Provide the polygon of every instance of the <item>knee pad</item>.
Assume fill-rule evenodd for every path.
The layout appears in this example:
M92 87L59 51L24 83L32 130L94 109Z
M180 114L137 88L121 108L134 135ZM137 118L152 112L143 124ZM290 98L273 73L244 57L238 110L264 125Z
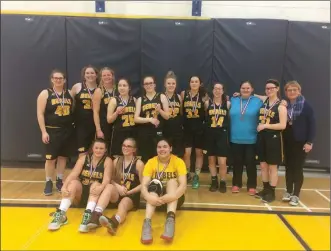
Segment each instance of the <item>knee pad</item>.
M158 196L162 196L163 194L163 187L162 182L157 179L153 179L149 184L148 188L148 192L153 192L157 194Z

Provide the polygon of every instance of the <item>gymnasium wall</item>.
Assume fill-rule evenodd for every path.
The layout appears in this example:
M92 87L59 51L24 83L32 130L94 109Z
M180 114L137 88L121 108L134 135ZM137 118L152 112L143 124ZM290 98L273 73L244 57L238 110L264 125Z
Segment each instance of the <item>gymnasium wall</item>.
M257 93L264 93L264 83L267 78L277 78L283 82L294 79L302 83L303 93L313 106L316 113L317 123L317 136L313 151L307 159L307 166L330 167L330 46L330 24L323 22L307 22L276 19L244 18L209 19L205 18L188 19L180 18L165 19L147 18L122 18L92 17L21 14L1 14L1 21L1 150L1 161L36 161L43 160L43 147L36 117L36 99L40 91L49 86L49 74L53 68L60 68L67 72L69 88L79 80L80 68L90 63L100 67L107 65L115 69L117 78L126 76L132 82L135 94L139 94L143 75L152 74L156 76L159 90L162 90L163 75L172 68L178 76L179 91L188 85L189 76L193 74L200 75L207 88L214 80L225 83L227 91L231 94L238 89L239 82L248 78L253 82Z

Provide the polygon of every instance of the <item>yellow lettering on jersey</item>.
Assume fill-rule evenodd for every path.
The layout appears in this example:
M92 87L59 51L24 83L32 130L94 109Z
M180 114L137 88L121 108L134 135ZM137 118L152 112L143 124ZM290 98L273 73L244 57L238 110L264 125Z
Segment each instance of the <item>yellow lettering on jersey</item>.
M111 98L107 97L102 100L104 100L104 104L106 104L106 106L109 102Z
M135 113L135 107L129 106L128 106L124 108L124 113Z
M68 105L64 105L63 107L60 105L58 105L56 110L55 113L56 115L61 116L68 116L70 113L70 106Z
M90 95L88 94L90 93L81 93L80 95L80 99L91 99Z
M62 99L60 100L56 98L57 99L51 99L51 103L52 105L56 105L62 103ZM70 104L72 104L71 99L65 98L64 100L64 104L72 105Z
M122 115L121 118L123 121L122 127L128 127L133 126L135 125L134 118L134 114L124 114L126 115Z
M179 114L180 110L178 107L176 107L172 110L170 107L172 113L171 113L169 117L172 118L178 117L176 116Z
M209 110L209 115L216 115L214 114L219 115L221 115L226 116L227 114L227 110L221 109L222 110L216 109L216 114L215 111L212 109Z
M224 119L224 117L222 116L218 118L218 121L216 121L216 117L214 116L211 117L212 122L211 124L211 128L222 127Z
M145 111L151 109L155 109L155 108L158 103L148 103L150 104L146 104L142 106L142 111Z
M197 109L193 112L191 108L186 108L186 110L185 110L187 114L186 117L189 118L199 118L199 110L197 110Z
M82 100L82 102L84 105L84 107L83 108L88 110L92 109L91 104L91 100Z
M185 101L184 103L184 107L194 107L196 102L194 101ZM197 106L195 107L197 108L201 108L201 102L198 102Z

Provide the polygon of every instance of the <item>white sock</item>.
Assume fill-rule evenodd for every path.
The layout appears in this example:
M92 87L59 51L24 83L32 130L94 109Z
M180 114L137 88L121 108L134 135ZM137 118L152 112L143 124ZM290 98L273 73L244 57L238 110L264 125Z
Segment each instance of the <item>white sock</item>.
M98 212L102 213L103 212L103 208L102 208L99 206L98 205L95 209L96 212Z
M61 205L60 203L59 209L66 212L69 208L71 205L71 200L66 198L65 198L61 200Z
M200 174L201 170L198 168L195 169L195 174L198 175Z
M57 174L57 178L62 180L63 178L63 174Z
M86 209L87 210L91 210L89 211L93 212L96 206L96 202L91 201L89 202L88 203Z
M46 177L46 181L51 181L52 179L52 177Z
M115 218L118 222L119 224L121 221L121 217L120 216L116 214L115 217Z

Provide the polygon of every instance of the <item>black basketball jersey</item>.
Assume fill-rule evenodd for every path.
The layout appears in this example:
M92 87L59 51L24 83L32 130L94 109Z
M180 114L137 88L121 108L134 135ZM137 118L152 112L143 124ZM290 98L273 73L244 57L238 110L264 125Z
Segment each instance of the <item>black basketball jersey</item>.
M180 113L181 106L179 96L178 94L175 94L171 97L169 97L165 94L168 100L169 106L170 115L168 120L164 120L164 128L168 130L176 130L181 129L182 125L182 116Z
M105 89L102 88L101 90L102 92L102 96L100 105L100 109L99 113L100 121L102 124L107 124L107 111L109 102L112 97L115 97L115 91L109 92Z
M94 123L93 117L92 102L92 97L96 89L90 89L84 84L83 83L80 91L75 97L75 117L76 121L92 122Z
M202 128L205 118L204 104L201 96L199 93L193 97L191 96L190 92L185 91L184 96L183 103L183 107L184 127L194 128L192 129Z
M216 104L211 100L210 99L206 114L206 123L208 128L227 128L229 124L229 120L227 104L228 103L224 102L219 105Z
M272 104L269 104L269 98L267 98L260 109L259 116L259 123L264 124L274 124L279 123L279 113L278 108L280 104L280 100L278 100Z
M160 122L158 129L161 129L163 124L162 122L161 115L157 113L155 109L158 104L161 105L161 110L163 107L161 101L161 96L160 98L161 93L156 93L152 99L150 100L145 94L142 98L141 103L141 108L140 117L147 118L157 118ZM140 124L140 126L149 127L155 129L155 127L154 125L150 123L145 123L147 124Z
M120 167L122 170L121 176L121 180L120 185L124 186L129 190L133 189L139 185L140 183L138 171L136 167L136 164L138 159L136 158L133 160L132 165L127 163L128 165L124 167L124 173L123 171L123 157L120 157L118 160L117 164L122 164L122 166ZM118 161L121 159L122 161Z
M126 102L120 98L122 97L118 96L114 97L116 98L117 106L116 104L115 110L115 112L118 107L122 107L125 106L123 113L118 115L115 121L114 122L114 129L117 130L121 130L132 129L135 125L134 118L135 110L136 110L134 98L131 96L130 96L127 104L124 103Z
M45 119L45 125L51 127L61 127L66 126L72 124L73 120L72 113L73 99L70 94L67 90L63 90L63 92L59 95L56 93L51 89L47 89L48 93L48 97L46 102L46 106L44 115Z
M92 154L90 154L86 156L82 171L81 172L79 177L82 183L82 185L89 185L94 182L96 181L100 183L102 183L104 174L104 164L106 157L105 155L99 162L96 167L92 167L91 165L92 161Z

